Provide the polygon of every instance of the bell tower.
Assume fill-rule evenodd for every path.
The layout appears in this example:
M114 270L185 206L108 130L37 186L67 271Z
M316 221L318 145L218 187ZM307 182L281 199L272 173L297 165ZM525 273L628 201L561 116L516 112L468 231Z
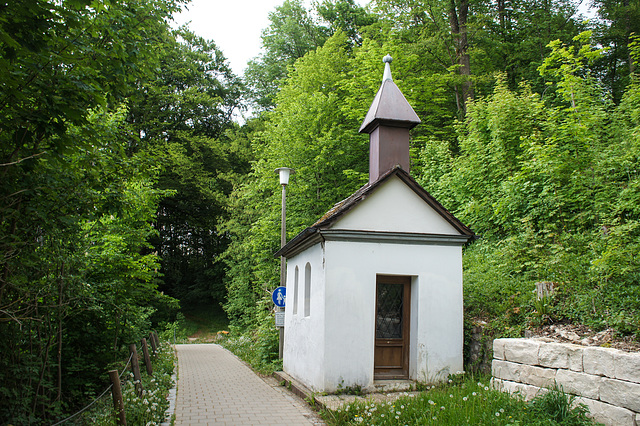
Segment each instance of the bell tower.
M392 79L390 67L392 60L391 56L387 55L383 59L385 66L382 83L359 130L360 133L369 133L370 143L369 184L373 183L382 175L397 166L409 172L410 164L409 145L410 137L409 130L418 125L421 121Z

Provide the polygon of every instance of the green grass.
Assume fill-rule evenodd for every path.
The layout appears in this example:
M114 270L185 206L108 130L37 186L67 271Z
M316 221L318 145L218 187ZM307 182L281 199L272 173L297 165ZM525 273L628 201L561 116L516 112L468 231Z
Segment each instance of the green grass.
M449 383L434 386L418 394L400 394L390 401L377 403L369 402L358 402L346 405L334 411L323 411L323 416L330 425L435 425L533 425L537 426L550 425L592 425L592 421L585 416L586 410L582 405L572 409L572 399L558 389L551 390L548 394L539 396L530 402L526 402L520 398L491 388L487 378L478 380L471 376L464 378L459 376L451 379Z
M174 343L199 343L216 341L218 331L228 330L229 322L225 313L218 304L203 304L201 305L190 305L183 308L178 314L175 322L164 325L165 330L160 333L162 337Z
M229 322L225 313L219 304L213 304L209 305L193 305L183 307L182 312L185 317L186 326L192 333L188 336L197 335L208 335L215 334L219 331L228 330Z

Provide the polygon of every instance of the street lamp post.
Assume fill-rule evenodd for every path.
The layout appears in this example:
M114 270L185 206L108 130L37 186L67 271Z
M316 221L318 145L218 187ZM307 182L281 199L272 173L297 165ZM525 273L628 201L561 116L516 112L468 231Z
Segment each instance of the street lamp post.
M289 182L289 176L295 172L292 168L282 167L275 170L279 174L280 182L282 189L281 220L281 249L286 243L286 186ZM280 275L280 286L286 287L286 265L284 256L281 256ZM284 338L284 327L279 327L279 357L281 360L283 356Z

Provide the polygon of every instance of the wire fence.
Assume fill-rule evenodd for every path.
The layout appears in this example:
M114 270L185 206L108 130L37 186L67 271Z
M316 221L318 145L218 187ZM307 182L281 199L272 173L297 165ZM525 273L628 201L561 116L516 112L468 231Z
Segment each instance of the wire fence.
M103 397L112 389L113 385L114 384L110 384L101 394L90 403L86 406L77 412L66 418L56 423L51 426L57 426L66 422L72 419L81 414L87 410ZM125 366L122 371L119 375L120 380L121 379L129 367L134 354L132 352Z

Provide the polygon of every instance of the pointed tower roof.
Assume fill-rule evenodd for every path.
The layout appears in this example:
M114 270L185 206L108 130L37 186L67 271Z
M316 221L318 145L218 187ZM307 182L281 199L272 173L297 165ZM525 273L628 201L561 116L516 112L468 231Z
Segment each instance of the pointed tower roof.
M405 128L410 129L418 125L421 121L413 109L392 79L390 68L390 64L392 60L391 56L387 55L383 59L385 66L382 85L377 93L363 122L359 130L360 133L370 133L377 127L382 124L388 126Z

